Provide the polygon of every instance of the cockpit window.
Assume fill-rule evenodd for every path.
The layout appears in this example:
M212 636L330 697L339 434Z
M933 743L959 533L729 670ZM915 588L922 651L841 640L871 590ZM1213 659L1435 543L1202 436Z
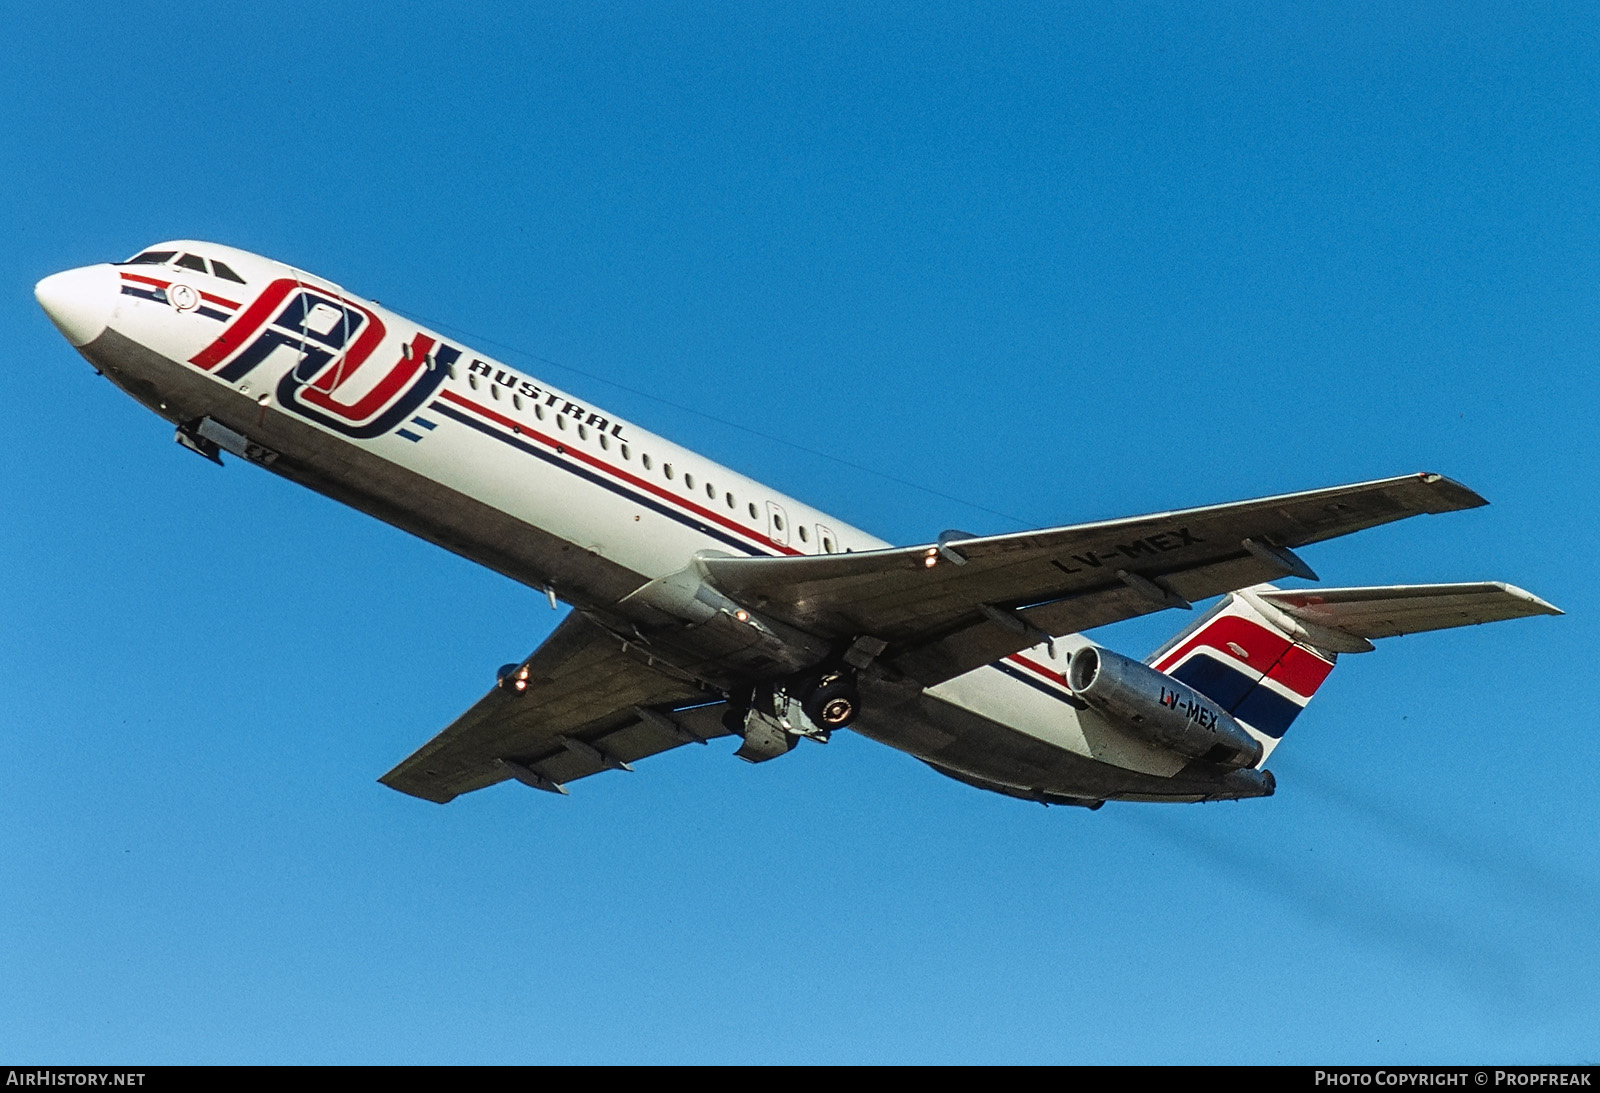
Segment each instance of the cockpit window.
M181 255L176 262L176 266L193 270L204 273L209 273L205 259L198 256L186 253Z
M128 260L125 264L153 264L157 265L164 264L173 259L177 252L165 251L146 251Z
M242 284L246 283L242 277L240 276L228 266L220 261L213 260L212 263L215 275L220 278Z

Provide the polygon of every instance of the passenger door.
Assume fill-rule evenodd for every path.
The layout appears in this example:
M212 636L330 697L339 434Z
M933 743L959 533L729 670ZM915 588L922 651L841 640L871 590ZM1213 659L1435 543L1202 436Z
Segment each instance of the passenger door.
M788 546L790 539L790 525L788 517L784 509L769 500L766 504L768 519L767 535L775 543L781 546Z

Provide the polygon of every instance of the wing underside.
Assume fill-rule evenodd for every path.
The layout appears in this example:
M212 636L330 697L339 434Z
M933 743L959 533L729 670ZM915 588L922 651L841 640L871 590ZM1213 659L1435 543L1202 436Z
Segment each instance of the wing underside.
M721 696L657 670L627 651L619 639L575 612L567 617L519 670L526 668L525 691L498 685L448 727L379 780L388 787L439 803L514 776L546 790L607 769L621 769L637 760L681 745L727 735L720 721Z

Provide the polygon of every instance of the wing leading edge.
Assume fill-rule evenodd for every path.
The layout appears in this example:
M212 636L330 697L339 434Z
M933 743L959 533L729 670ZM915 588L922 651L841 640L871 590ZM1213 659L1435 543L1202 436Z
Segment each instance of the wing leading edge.
M847 642L866 635L888 645L880 659L927 687L1046 640L1291 575L1314 576L1291 549L1420 514L1457 511L1487 504L1477 493L1445 477L1425 473L1259 499L1007 535L953 538L948 534L935 543L855 554L775 558L704 557L699 561L710 580L729 597L810 632Z

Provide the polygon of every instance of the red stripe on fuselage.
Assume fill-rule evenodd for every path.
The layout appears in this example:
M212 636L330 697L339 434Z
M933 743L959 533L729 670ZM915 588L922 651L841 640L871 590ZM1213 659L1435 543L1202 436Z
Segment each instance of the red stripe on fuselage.
M639 477L515 420L470 400L453 391L441 390L438 397L469 410L484 418L601 471L693 514L698 518L738 533L767 549L790 555L801 555L801 551L774 541L767 536L687 500L645 479Z
M1020 654L1012 654L1005 659L1063 688L1067 687L1066 681L1063 675Z
M163 289L170 287L172 282L132 273L120 272L121 279L148 284ZM236 302L227 299L201 290L199 294L204 300L236 310L240 305Z

